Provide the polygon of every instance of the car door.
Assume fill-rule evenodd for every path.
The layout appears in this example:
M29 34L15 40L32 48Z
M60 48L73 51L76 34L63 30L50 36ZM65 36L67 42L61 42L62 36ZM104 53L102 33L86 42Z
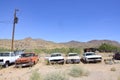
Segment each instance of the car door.
M36 64L38 60L37 58L37 55L33 54L33 59Z
M11 53L11 62L14 63L16 59L15 54L13 53Z

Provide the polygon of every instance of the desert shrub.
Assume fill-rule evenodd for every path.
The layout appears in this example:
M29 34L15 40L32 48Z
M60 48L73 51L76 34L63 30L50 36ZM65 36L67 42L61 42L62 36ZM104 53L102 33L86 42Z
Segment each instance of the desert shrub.
M88 76L89 74L89 72L81 67L75 66L71 68L68 74L73 77Z
M63 73L59 72L54 72L52 73L48 73L44 78L44 80L69 80L67 76Z
M105 43L104 43L99 46L99 50L102 52L111 52L120 51L120 47L115 46L111 44Z
M1 64L0 67L1 70L3 68Z
M120 80L120 76L119 76L117 80Z
M113 60L111 59L104 59L105 64L113 64Z
M49 65L49 60L44 60L44 63L47 65Z
M117 68L113 67L109 70L114 71L116 71L116 69Z
M10 51L10 49L2 48L0 48L0 52L3 52Z
M37 68L36 71L35 69L30 77L30 80L42 80L39 73L37 72L38 70Z

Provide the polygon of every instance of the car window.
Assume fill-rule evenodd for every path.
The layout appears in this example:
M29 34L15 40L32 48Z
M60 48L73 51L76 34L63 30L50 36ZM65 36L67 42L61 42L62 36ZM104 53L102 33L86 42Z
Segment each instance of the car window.
M30 57L34 55L31 53L27 53L25 54L21 54L21 57Z
M95 55L95 53L91 53L93 52L89 53L86 53L86 56Z
M70 54L67 56L78 56L78 54Z
M11 56L15 56L15 54L13 53L11 53Z
M10 53L0 53L0 56L9 56Z
M51 57L60 56L62 55L60 54L52 54Z

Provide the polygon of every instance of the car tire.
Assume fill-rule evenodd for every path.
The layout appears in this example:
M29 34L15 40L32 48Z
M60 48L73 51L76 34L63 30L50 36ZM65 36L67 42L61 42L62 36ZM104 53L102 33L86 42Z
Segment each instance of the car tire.
M34 62L30 62L29 68L30 66L31 68L34 64Z
M78 65L80 62L77 62Z
M86 60L87 59L83 60L84 64L87 64L89 62Z
M64 65L64 62L60 63L63 65Z
M9 62L7 61L4 66L5 66L6 69L9 65Z
M67 59L66 64L69 64L69 61Z

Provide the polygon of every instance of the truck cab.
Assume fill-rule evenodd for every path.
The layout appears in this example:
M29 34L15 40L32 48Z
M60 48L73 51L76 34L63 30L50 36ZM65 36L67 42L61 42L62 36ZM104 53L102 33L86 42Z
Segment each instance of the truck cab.
M20 57L18 56L17 56L13 53L15 52L1 52L0 55L0 65L5 66L3 67L7 67L11 64L16 62L14 61L18 58Z

